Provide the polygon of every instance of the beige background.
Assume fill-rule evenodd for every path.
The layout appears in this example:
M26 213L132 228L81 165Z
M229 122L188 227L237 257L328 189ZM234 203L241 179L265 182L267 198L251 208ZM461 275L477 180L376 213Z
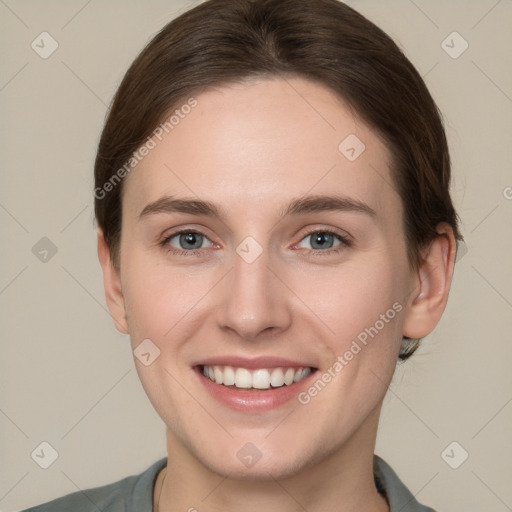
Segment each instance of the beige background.
M92 161L108 103L129 64L152 34L193 2L163 1L0 1L1 47L0 107L2 119L0 217L2 233L0 280L2 339L0 410L0 510L15 511L77 490L102 485L140 471L165 454L164 427L139 385L127 338L116 332L106 311L93 227ZM348 2L394 37L421 72L445 116L454 167L453 195L460 215L468 252L458 261L447 311L441 323L412 360L400 367L386 399L376 451L390 463L418 499L442 511L504 511L512 509L512 455L510 429L512 422L512 281L511 258L512 184L511 159L512 69L509 64L512 45L512 1L361 0ZM30 46L41 31L48 31L60 46L48 59L42 59ZM46 471L30 457L43 440L51 444L60 456ZM440 43L455 30L470 44L458 59L450 58ZM453 440L470 454L458 469L452 469L440 455ZM42 237L50 238L58 252L44 264L31 250ZM460 458L461 448L456 447L453 458Z

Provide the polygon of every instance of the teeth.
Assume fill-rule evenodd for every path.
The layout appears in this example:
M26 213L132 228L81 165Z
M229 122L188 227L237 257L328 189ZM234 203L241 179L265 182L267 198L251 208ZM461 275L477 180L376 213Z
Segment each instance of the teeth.
M290 385L293 382L295 374L295 370L292 368L288 368L285 373L284 376L284 382L286 385Z
M282 370L283 369L277 368L275 369L274 369L270 375L270 384L274 387L279 387L283 386L285 382L284 378L284 374ZM293 372L292 368L289 369Z
M304 368L302 368L302 369L296 372L293 379L294 382L297 382L301 380L307 376L308 375L309 375L308 369Z
M238 388L242 388L247 389L252 387L252 377L251 373L247 370L243 368L237 368L235 375L235 386Z
M227 386L231 385L235 385L235 373L232 367L225 367L223 373L223 384ZM217 381L217 383L221 383L222 382Z
M222 371L221 371L219 367L214 367L214 381L220 384L222 384L224 379L223 380L224 375Z
M259 369L253 372L252 379L252 387L259 389L269 389L271 382L271 378L269 370L263 369Z
M222 384L226 386L233 386L243 389L261 389L259 390L281 387L300 381L307 377L311 372L311 368L307 367L295 368L289 368L257 369L251 371L245 368L234 368L230 366L203 366L203 375L218 384Z

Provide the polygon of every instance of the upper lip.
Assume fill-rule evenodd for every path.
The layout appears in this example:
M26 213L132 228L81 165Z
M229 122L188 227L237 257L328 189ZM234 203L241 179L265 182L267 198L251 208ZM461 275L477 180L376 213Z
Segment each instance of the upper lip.
M232 356L218 356L200 360L192 366L229 366L237 368L256 369L268 368L266 369L283 367L290 368L315 368L311 365L304 362L271 356L261 356L253 358L249 358Z

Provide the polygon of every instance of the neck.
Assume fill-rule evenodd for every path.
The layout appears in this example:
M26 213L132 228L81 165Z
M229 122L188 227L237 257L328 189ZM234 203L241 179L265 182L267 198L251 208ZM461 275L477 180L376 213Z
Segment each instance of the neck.
M154 492L154 511L159 512L191 511L226 512L261 512L262 504L267 512L295 512L298 507L309 512L346 512L356 510L364 510L370 512L389 512L389 507L384 497L376 491L373 474L373 455L379 411L375 411L377 422L370 422L370 426L359 430L340 449L319 461L312 461L292 476L277 479L270 475L266 480L237 480L211 471L188 451L168 429L167 434L168 466L159 473Z

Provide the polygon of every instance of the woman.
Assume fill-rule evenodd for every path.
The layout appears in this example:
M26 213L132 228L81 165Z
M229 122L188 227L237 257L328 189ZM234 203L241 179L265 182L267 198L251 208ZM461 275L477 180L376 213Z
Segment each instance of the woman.
M102 266L107 303L117 330L130 335L137 371L147 395L167 427L167 456L140 474L112 484L61 498L31 511L90 510L128 511L231 510L416 511L433 510L418 503L390 467L373 453L381 405L398 360L408 358L439 321L447 301L460 232L449 192L450 168L446 139L439 113L419 74L389 37L354 10L335 0L208 0L172 21L152 40L132 64L116 94L101 137L95 167L95 193L99 259Z

